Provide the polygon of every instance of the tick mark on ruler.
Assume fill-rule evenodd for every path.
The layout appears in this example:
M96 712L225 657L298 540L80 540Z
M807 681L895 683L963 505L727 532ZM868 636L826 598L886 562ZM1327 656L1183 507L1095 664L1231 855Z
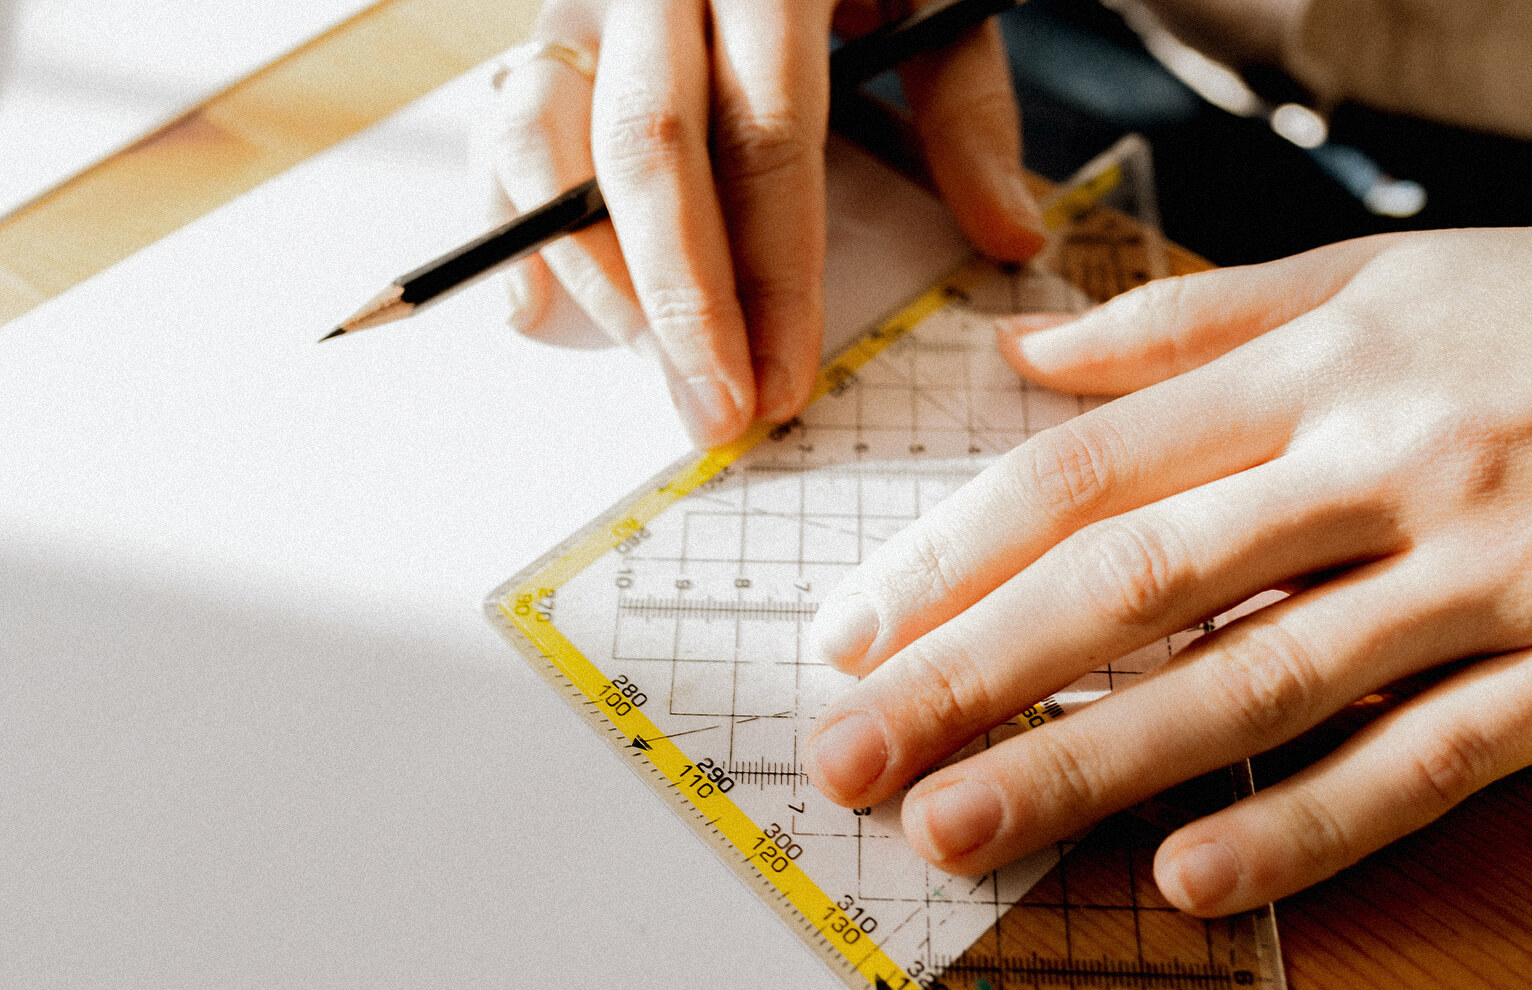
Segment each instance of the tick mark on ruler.
M719 728L719 724L666 735L653 736L648 741L641 736L635 736L630 746L637 749L647 751L652 749L651 742L666 739L673 739L692 734L708 731Z
M649 783L720 855L750 859L751 847L687 797L693 772L680 784L658 752L701 760L704 750L724 747L723 779L756 786L734 788L729 800L754 824L790 817L789 834L815 836L791 895L775 885L781 879L750 870L746 881L829 963L867 989L917 983L898 966L924 977L936 959L953 960L996 918L1005 897L977 897L990 881L955 881L911 865L906 886L904 840L889 823L818 804L809 817L799 744L820 708L843 682L805 654L806 636L818 607L814 594L981 468L980 453L1008 449L1042 426L1084 410L1076 401L1016 387L988 345L974 342L988 324L946 305L965 296L966 283L952 282L945 297L933 296L888 323L857 354L858 368L825 373L840 396L773 432L773 440L740 455L731 475L692 488L713 461L691 461L662 491L668 508L633 508L657 489L650 484L605 519L608 528L653 515L652 541L625 557L608 554L604 531L591 539L601 555L566 582L573 596L558 616L558 630L600 670L612 675L642 661L646 686L666 683L669 704L648 707L642 734L603 724L650 769ZM845 892L902 922L854 936L826 932L794 902L799 879L833 895ZM1031 270L1008 286L1018 308L1063 309L1071 305ZM702 747L685 746L678 738L719 728L730 730ZM610 714L594 699L580 697L592 716ZM1029 881L1019 874L1007 887L1023 890ZM659 746L660 739L676 739L676 751Z

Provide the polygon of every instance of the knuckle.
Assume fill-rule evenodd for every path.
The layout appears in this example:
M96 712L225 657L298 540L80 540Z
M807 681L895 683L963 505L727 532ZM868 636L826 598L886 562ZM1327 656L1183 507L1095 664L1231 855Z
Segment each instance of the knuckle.
M493 147L504 159L515 160L546 152L555 142L559 133L558 121L552 107L544 101L532 102L520 100L503 99L498 102L493 140Z
M1172 276L1155 280L1135 288L1113 302L1112 306L1120 311L1120 315L1135 322L1145 322L1155 325L1176 323L1183 312L1187 295L1187 276Z
M1408 755L1408 788L1418 799L1443 812L1459 803L1493 777L1497 762L1494 745L1474 726L1458 724L1440 726Z
M1271 744L1286 738L1288 725L1305 724L1321 694L1320 671L1310 650L1294 634L1278 625L1267 623L1248 627L1233 640L1224 642L1206 664L1212 696L1222 714L1233 717L1253 745Z
M1159 529L1150 528L1139 521L1119 517L1095 525L1080 534L1075 565L1070 569L1099 614L1115 624L1132 627L1153 623L1187 583L1183 562L1187 556L1172 551L1172 539L1164 530L1162 521Z
M788 258L768 272L741 269L735 273L736 293L742 305L762 319L764 314L772 313L802 314L813 302L807 287L813 283L812 272L802 260Z
M654 288L645 293L644 309L652 329L667 345L667 350L674 357L683 354L699 356L711 353L714 349L713 340L715 329L725 324L734 313L731 303L717 298L696 286L668 286Z
M1393 395L1332 413L1317 431L1311 448L1325 461L1343 491L1357 498L1383 498L1392 510L1404 517L1411 511L1466 515L1496 504L1511 492L1523 492L1526 478L1516 469L1524 454L1528 429L1485 409L1467 407L1462 397L1420 390L1408 397L1408 416L1400 416L1401 398Z
M694 129L674 101L639 90L620 94L616 99L616 105L597 130L596 153L611 178L642 180L673 166L686 146L695 138Z
M1525 476L1516 469L1524 454L1528 430L1522 423L1506 423L1501 416L1484 411L1451 408L1454 398L1448 397L1421 404L1416 436L1408 438L1390 465L1399 485L1413 481L1417 492L1425 480L1441 505L1451 511L1467 513L1496 502L1510 492L1524 491Z
M1195 321L1195 314L1190 312L1188 276L1172 276L1155 280L1138 287L1112 301L1109 305L1118 325L1137 328L1137 339L1144 342L1139 351L1147 364L1175 373L1187 370L1196 362L1186 359L1180 344L1181 336L1172 330Z
M1301 860L1317 868L1316 872L1327 875L1361 857L1362 851L1341 820L1320 797L1307 787L1297 787L1291 794L1286 804L1291 827L1288 832Z
M1015 96L1011 88L993 84L974 90L961 87L943 87L929 92L920 120L924 141L929 144L933 141L970 144L982 140L995 147L998 140L1015 130L1020 118Z
M1065 819L1082 820L1099 816L1107 797L1107 786L1098 769L1103 765L1092 747L1079 737L1065 738L1063 733L1037 732L1035 736L1035 746L1028 759L1043 785L1043 791Z
M891 577L896 599L904 603L908 611L918 611L925 605L951 598L958 593L964 582L961 569L954 560L955 552L951 543L929 526L917 525L909 531L907 552Z
M820 152L820 143L812 139L810 127L796 114L786 111L759 113L743 111L722 111L719 116L714 137L715 166L723 182L742 182L765 177L773 177L788 169L809 167Z
M1077 420L1046 430L1017 450L1024 451L1015 481L1023 488L1021 502L1040 509L1053 521L1068 522L1092 516L1107 499L1115 484L1114 464L1118 461L1122 447L1121 438L1110 425L1098 418L1087 422Z
M910 689L905 695L917 706L922 723L930 733L941 735L954 731L978 731L977 726L987 725L993 706L993 697L981 667L966 650L949 645L918 644L907 652L906 669Z

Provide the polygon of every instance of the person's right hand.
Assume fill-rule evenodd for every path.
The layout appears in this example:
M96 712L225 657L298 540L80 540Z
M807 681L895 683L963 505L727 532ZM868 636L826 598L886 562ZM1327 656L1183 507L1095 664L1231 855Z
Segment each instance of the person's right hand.
M1482 786L1532 764L1532 280L1532 227L1407 233L1343 242L1279 261L1155 281L1078 316L1032 314L999 320L1001 353L1028 381L1063 392L1122 396L1028 440L881 546L820 603L812 626L819 656L860 681L819 715L803 759L813 784L840 805L867 807L902 793L905 831L915 849L942 871L973 876L1048 845L1178 782L1285 743L1364 695L1437 667L1443 677L1311 767L1170 835L1154 859L1160 891L1176 907L1205 917L1246 910L1311 885L1439 816ZM974 739L1090 671L1275 587L1291 593L1205 635L1151 673L1060 719L925 774Z
M832 25L847 34L865 33L885 18L869 0L549 0L538 19L529 51L552 41L598 54L594 80L554 57L524 61L503 76L494 145L495 171L513 209L528 210L595 174L613 218L550 245L509 274L513 327L535 334L547 309L555 277L607 334L659 359L681 416L699 445L714 446L737 438L756 416L781 423L807 404L817 371L823 320L824 146L829 105L828 40ZM1042 248L1042 219L1022 180L1018 115L998 28L991 22L945 50L908 62L901 73L933 181L976 246L997 258L1020 261Z

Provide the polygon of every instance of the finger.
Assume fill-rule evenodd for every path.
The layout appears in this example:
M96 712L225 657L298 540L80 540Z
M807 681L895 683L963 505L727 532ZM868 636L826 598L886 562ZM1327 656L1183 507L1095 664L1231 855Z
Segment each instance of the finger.
M495 174L516 210L530 210L592 176L594 170L589 149L591 82L574 68L552 57L527 60L509 69L500 81L492 150ZM632 288L618 243L610 223L600 223L546 245L540 253L542 260L597 326L619 343L632 343L643 334L646 325ZM551 297L551 287L534 262L507 277L507 289L515 305L526 306L527 315L519 317L513 308L513 324L536 326ZM538 31L554 31L558 18L549 16ZM567 41L594 46L593 39L565 36ZM526 50L534 50L542 43L533 41Z
M714 82L716 97L713 119L714 170L729 234L736 289L748 328L759 415L776 423L791 418L808 402L817 370L824 317L823 286L825 239L824 141L828 114L828 3L721 0L714 4Z
M1483 615L1456 600L1421 601L1421 590L1432 586L1438 562L1422 563L1412 558L1393 558L1360 568L1326 587L1274 604L1201 639L1156 673L1057 722L1013 738L932 775L912 790L904 805L905 832L916 850L941 868L958 873L981 872L1061 838L1175 783L1285 742L1378 685L1425 668L1471 644Z
M1283 450L1302 411L1298 396L1273 389L1254 391L1248 385L1251 368L1278 360L1271 345L1119 400L1034 436L881 547L821 604L814 621L814 642L822 659L850 673L864 673L896 651L954 616L1081 527L1267 461Z
M674 399L696 442L709 447L735 439L752 420L755 390L743 315L735 291L728 238L713 182L708 149L710 75L702 0L668 3L661 0L634 0L614 6L606 24L600 72L597 76L592 126L596 170L638 297L665 360Z
M1486 659L1449 678L1375 722L1321 762L1225 810L1184 827L1167 839L1156 856L1155 875L1162 892L1176 907L1201 916L1221 915L1258 906L1324 879L1375 850L1431 822L1477 790L1532 763L1532 650Z
M914 777L1036 701L1069 685L1092 669L1223 612L1290 576L1380 556L1401 545L1390 513L1359 508L1344 487L1326 485L1327 465L1295 466L1293 459L1280 459L1090 526L1076 533L969 608L893 656L819 718L823 729L810 742L807 763L816 784L837 800L854 805L878 803ZM854 718L851 728L834 733L841 720ZM863 731L872 742L857 741L852 730ZM882 751L882 761L865 757Z
M547 325L544 320L552 301L552 275L546 263L540 257L531 257L512 266L503 274L508 306L507 325L517 332L536 337Z
M1365 262L1385 248L1387 236L1346 242L1266 264L1218 270L1158 280L1127 292L1062 326L1031 315L999 321L999 352L1023 377L1048 387L1077 394L1122 395L1196 368L1270 330L1315 309L1333 296Z
M507 268L503 274L508 306L507 325L517 332L534 336L546 325L542 322L552 298L551 274L540 256L534 255ZM490 182L489 208L490 222L497 227L511 220L517 213L498 178Z
M900 74L932 179L966 234L985 253L1002 260L1021 261L1038 254L1046 240L1041 212L1023 180L1019 113L998 23L992 19L944 50L919 56L901 68Z

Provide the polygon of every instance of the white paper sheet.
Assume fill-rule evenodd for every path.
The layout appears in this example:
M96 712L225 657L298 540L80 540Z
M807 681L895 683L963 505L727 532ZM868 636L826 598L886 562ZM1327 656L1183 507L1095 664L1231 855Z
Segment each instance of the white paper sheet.
M489 281L406 323L318 346L314 341L385 281L483 228L483 179L466 156L467 130L489 91L480 71L177 233L0 331L0 860L0 984L8 986L430 986L833 987L839 982L636 781L485 625L478 605L489 588L685 451L659 375L619 350L559 351L506 332L497 285ZM938 207L905 184L843 160L830 275L833 337L843 337L953 264L966 249Z

